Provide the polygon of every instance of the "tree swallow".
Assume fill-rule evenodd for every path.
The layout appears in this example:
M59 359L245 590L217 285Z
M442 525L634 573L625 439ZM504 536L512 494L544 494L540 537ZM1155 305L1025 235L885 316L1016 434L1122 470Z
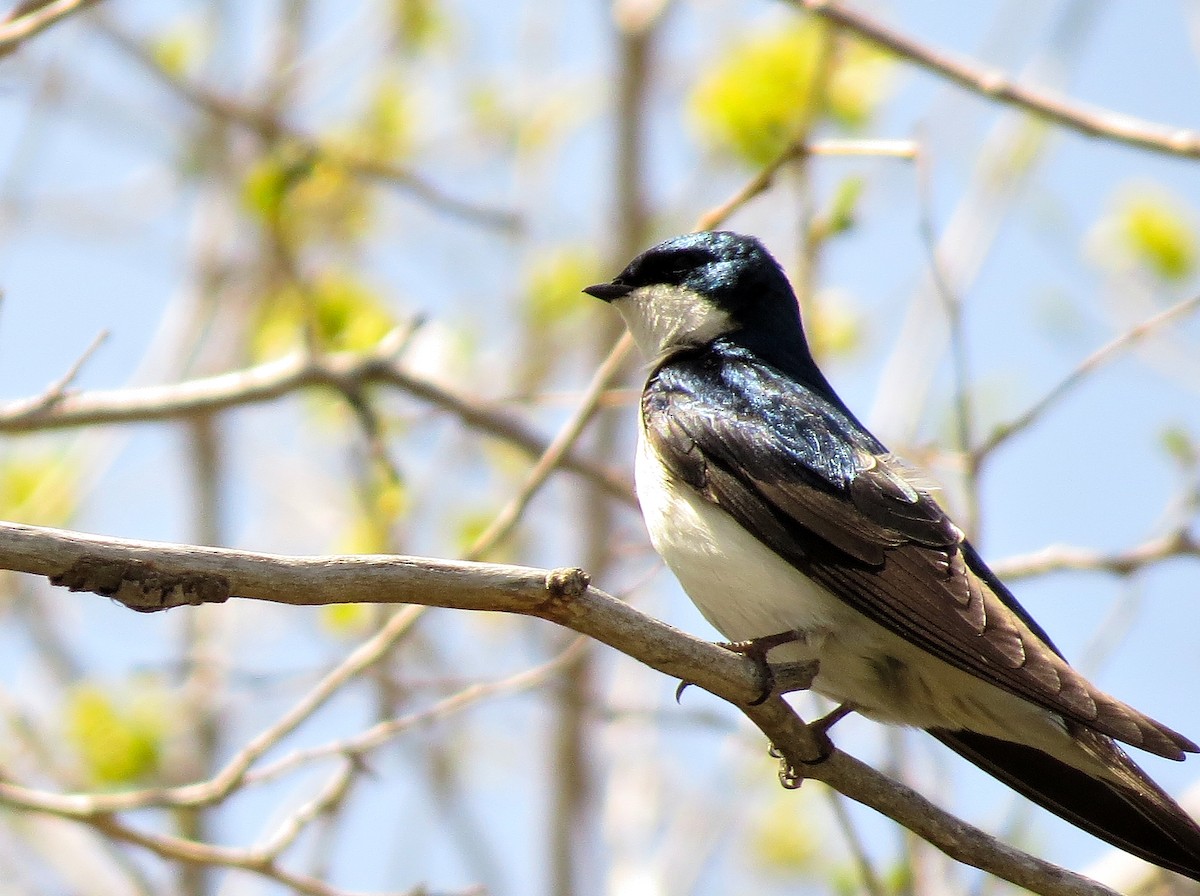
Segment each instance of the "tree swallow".
M879 722L920 728L1027 797L1090 833L1161 867L1200 881L1200 826L1118 747L1117 741L1175 760L1200 750L1192 741L1101 691L1070 666L1045 633L989 568L916 476L861 425L820 372L808 349L794 292L780 266L756 239L730 232L703 232L672 238L636 257L614 280L583 290L615 306L652 367L642 395L635 483L651 541L706 619L727 638L743 642L794 631L792 641L772 648L772 661L819 662L813 689Z

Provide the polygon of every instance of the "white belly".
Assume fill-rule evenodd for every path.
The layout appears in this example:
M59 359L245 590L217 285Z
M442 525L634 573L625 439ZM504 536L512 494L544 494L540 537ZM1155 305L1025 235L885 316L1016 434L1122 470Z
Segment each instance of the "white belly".
M968 728L983 733L1011 737L1014 730L1023 730L1025 742L1062 749L1064 736L1061 719L949 665L871 621L791 566L740 526L732 517L685 486L677 487L646 441L640 438L636 468L637 492L653 545L706 619L729 640L742 640L794 630L804 633L804 641L775 648L770 657L772 662L818 659L821 667L812 688L837 702L852 702L861 713L883 722L920 727Z

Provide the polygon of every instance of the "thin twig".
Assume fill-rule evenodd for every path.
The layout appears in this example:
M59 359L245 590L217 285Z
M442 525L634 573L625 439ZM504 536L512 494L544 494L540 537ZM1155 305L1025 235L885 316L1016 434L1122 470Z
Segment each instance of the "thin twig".
M1053 94L1016 84L1001 71L980 67L933 48L899 32L858 11L831 0L786 0L792 5L806 10L854 33L861 38L877 45L971 91L996 101L1017 106L1048 120L1084 134L1166 154L1196 158L1200 156L1200 133L1150 122L1106 109L1075 103Z
M918 230L928 259L929 277L934 292L941 301L946 319L953 372L955 418L958 450L965 455L971 450L974 431L974 417L969 356L964 323L963 297L954 290L942 264L938 249L939 244L933 218L932 172L927 158L917 165L917 185L919 200ZM978 538L980 514L978 490L978 466L968 464L964 484L966 515L962 524L971 537Z
M881 881L859 832L855 826L844 802L844 798L838 791L830 789L827 793L827 802L848 847L863 888L868 896L886 896L888 891Z
M257 785L269 781L319 759L340 755L356 759L394 738L402 732L446 718L486 699L518 693L537 687L577 660L589 642L579 637L556 656L544 663L496 681L474 683L438 701L426 708L398 717L384 720L347 738L308 748L296 750L245 775L245 783Z
M265 855L277 858L290 848L309 825L318 818L334 810L348 795L357 771L356 765L347 759L330 776L325 785L315 796L286 817L273 835L258 849Z
M1124 332L1088 356L1041 399L1014 420L1000 426L972 452L976 465L1009 438L1029 427L1051 406L1103 364L1122 350L1135 344L1156 329L1173 320L1200 308L1200 293L1168 308Z
M55 0L47 3L37 5L27 13L21 10L32 5L27 3L20 6L8 17L0 23L0 58L10 54L26 40L75 13L95 4L99 0Z
M1111 553L1076 547L1053 545L1031 553L992 564L992 568L1001 578L1010 579L1027 578L1065 571L1103 572L1119 576L1131 575L1148 566L1174 558L1200 558L1200 537L1187 530L1180 530L1164 536L1149 540L1129 550Z
M187 81L164 68L139 41L108 23L100 23L101 32L176 95L210 115L253 132L266 140L290 143L302 155L312 159L324 159L361 178L376 180L397 188L432 208L479 225L507 232L514 232L522 226L518 215L509 211L490 207L449 194L409 168L381 159L368 156L315 137L289 124L265 109L250 107L201 85Z
M576 443L598 408L600 399L608 385L621 369L633 346L632 337L626 332L613 346L607 357L596 370L589 386L575 411L551 442L530 471L520 490L505 506L470 548L466 557L474 559L482 557L508 536L533 498Z
M112 816L98 815L84 820L106 837L138 845L159 856L181 862L238 869L256 874L279 883L305 896L359 896L355 892L341 889L312 877L291 872L279 867L272 856L262 850L242 849L212 845L163 834L151 833L133 828Z

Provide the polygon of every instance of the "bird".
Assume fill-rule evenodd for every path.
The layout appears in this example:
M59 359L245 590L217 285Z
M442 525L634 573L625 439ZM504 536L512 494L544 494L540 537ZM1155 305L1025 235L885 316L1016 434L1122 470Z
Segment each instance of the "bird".
M582 290L616 308L650 368L641 396L635 487L652 545L707 621L732 642L766 645L772 665L814 664L811 688L839 705L831 720L851 711L882 723L921 729L1034 802L1130 854L1200 882L1200 827L1119 745L1129 745L1175 761L1200 750L1191 740L1103 692L1070 666L1050 638L988 566L932 494L932 486L870 433L845 404L818 367L807 342L796 296L781 266L757 238L728 231L703 231L671 238L638 255L614 279Z

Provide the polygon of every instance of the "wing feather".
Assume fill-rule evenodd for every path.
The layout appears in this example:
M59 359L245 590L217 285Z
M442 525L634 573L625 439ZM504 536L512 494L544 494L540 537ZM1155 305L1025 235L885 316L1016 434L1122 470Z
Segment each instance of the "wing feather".
M1068 665L1048 638L986 566L927 490L841 407L749 355L731 351L714 363L711 352L673 355L653 373L642 398L644 434L669 469L726 512L788 562L872 620L951 665L1111 737L1174 759L1197 749L1189 740L1094 688Z

